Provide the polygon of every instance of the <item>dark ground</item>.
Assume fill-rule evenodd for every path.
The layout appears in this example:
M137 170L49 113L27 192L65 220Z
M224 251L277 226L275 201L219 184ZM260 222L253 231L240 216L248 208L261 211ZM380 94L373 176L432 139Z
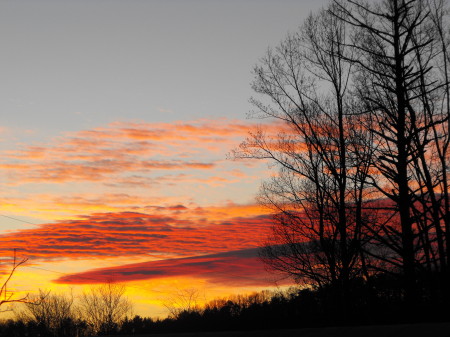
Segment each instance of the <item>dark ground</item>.
M293 336L304 337L450 337L450 323L423 323L419 324L390 325L370 326L346 327L309 328L286 330L262 330L240 331L209 332L187 333L153 334L121 336L124 337L289 337Z

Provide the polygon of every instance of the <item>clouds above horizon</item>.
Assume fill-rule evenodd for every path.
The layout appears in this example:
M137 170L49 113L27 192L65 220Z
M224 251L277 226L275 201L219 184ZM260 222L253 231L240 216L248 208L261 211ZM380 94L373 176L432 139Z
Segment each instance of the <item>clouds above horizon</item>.
M0 178L4 187L0 193L0 214L20 219L26 217L38 225L7 230L4 225L0 237L0 256L11 256L13 249L17 249L20 256L28 257L30 265L38 265L76 261L92 261L97 266L106 260L123 262L153 260L138 265L117 267L122 281L165 277L179 277L198 276L213 282L233 285L230 274L244 275L248 273L252 285L267 284L263 268L255 254L257 248L264 242L271 227L271 218L268 211L253 203L261 179L267 175L267 165L263 162L226 160L226 154L239 145L256 125L243 121L225 119L209 120L200 120L169 123L115 122L103 127L64 134L46 143L33 143L2 151L0 161ZM102 277L102 272L95 271L92 277ZM74 275L67 283L77 283Z
M95 269L80 273L69 274L58 278L53 282L63 284L83 284L104 283L108 281L123 282L160 279L170 277L194 277L224 286L235 287L241 287L250 286L261 287L272 286L277 278L273 274L269 274L264 268L263 264L258 255L259 248L251 248L212 254L183 258L168 259L121 265L116 267L102 268ZM289 280L284 279L281 283L289 283Z
M145 211L141 208L149 204L168 205L180 203L191 205L222 204L229 201L247 203L252 201L257 190L261 177L267 176L267 167L264 162L227 160L227 153L239 145L255 125L249 122L222 118L213 120L206 119L168 123L154 123L130 121L115 122L103 127L66 133L47 142L23 144L14 149L0 151L0 180L3 186L0 196L0 210L11 216L27 216L42 221L67 219L92 212L104 212Z
M262 214L236 215L245 208L240 207L227 213L227 209L189 209L182 205L175 205L171 207L148 206L152 213L125 212L119 213L100 213L88 215L75 220L62 221L51 224L43 224L34 228L14 231L0 235L0 256L9 256L15 248L21 256L30 257L30 264L45 261L58 261L70 259L95 259L107 257L138 256L178 257L227 251L259 246L263 241L270 227L270 216ZM253 210L249 207L249 213Z
M15 185L30 183L56 183L76 181L106 183L113 178L121 177L126 185L125 179L130 176L135 179L163 170L218 170L225 160L225 154L238 145L245 137L252 125L243 121L220 120L202 120L185 122L159 123L116 122L104 127L65 134L53 140L51 144L36 144L23 146L16 150L4 151L0 164L0 169L7 173L9 183Z

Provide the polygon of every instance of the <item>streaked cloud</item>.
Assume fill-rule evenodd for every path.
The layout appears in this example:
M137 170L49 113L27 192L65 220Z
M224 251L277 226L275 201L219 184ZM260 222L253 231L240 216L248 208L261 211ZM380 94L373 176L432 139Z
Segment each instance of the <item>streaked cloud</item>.
M225 159L225 155L233 146L237 146L249 130L249 124L239 121L221 120L202 120L189 122L157 123L115 122L106 127L70 133L53 140L52 144L36 144L25 146L13 151L4 152L0 161L0 170L7 171L9 182L14 185L28 183L57 183L73 181L98 181L105 182L112 179L124 180L127 175L150 174L156 171L168 170L189 171L218 169L218 165Z
M205 280L210 283L215 283L231 287L258 286L256 287L272 286L274 281L274 276L266 272L263 265L258 256L258 248L252 248L184 258L169 259L122 265L115 267L96 269L81 273L71 274L63 276L55 280L56 283L71 284L82 284L103 283L108 280L113 280L117 282L124 282L144 280L152 280L170 277L193 277Z
M229 200L246 203L254 198L248 191L254 194L266 169L265 163L236 162L226 159L226 154L233 148L237 147L254 125L246 122L226 119L208 120L200 120L169 123L115 122L103 127L64 134L48 143L21 145L15 150L1 151L0 164L0 176L4 187L0 193L0 210L11 216L23 215L40 219L59 220L93 212L109 212L142 211L147 204L158 204L164 206L174 203L193 204L211 206Z
M13 249L17 249L20 256L29 258L28 264L32 267L67 264L68 268L78 260L77 270L83 271L85 261L89 267L119 265L111 270L124 281L152 280L156 282L158 278L196 278L227 286L237 286L236 277L240 278L239 287L247 284L261 286L272 285L255 253L272 226L269 212L252 203L260 181L267 172L265 163L228 161L226 154L239 145L253 125L244 121L220 119L169 123L116 122L103 127L64 134L50 142L21 145L16 149L1 152L0 175L4 187L0 193L0 209L2 213L19 219L25 217L37 225L26 224L13 230L2 230L0 237L0 254L10 257ZM72 284L79 283L84 276L74 275L58 282ZM85 272L99 281L105 274L104 269ZM143 263L130 265L130 261ZM11 223L13 219L1 219Z
M23 256L29 257L31 262L71 259L95 259L103 257L138 256L149 254L159 256L170 256L175 257L188 256L240 249L259 246L270 226L270 218L266 215L257 215L253 214L236 216L230 214L224 218L226 211L215 210L208 210L201 208L190 209L182 205L174 205L169 207L153 206L146 206L153 213L124 212L120 213L100 213L88 215L76 220L62 221L52 224L44 224L34 228L14 231L0 236L0 254L4 256L10 255L12 250L16 249ZM213 213L217 217L207 217Z

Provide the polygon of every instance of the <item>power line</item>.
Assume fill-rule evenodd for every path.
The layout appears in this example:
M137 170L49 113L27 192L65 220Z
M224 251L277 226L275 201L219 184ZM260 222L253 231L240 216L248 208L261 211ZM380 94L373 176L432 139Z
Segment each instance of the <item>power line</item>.
M2 214L0 214L0 216L14 220L20 222L34 225L38 225L38 224L24 220L9 216Z

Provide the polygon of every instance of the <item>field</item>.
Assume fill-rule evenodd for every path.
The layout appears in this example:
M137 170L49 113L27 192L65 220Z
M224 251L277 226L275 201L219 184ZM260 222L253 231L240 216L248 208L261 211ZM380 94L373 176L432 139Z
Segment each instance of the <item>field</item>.
M124 337L218 337L288 337L294 336L303 337L450 337L450 323L427 323L425 324L384 325L376 326L342 327L310 328L287 330L264 330L242 331L209 332L189 333L155 334L121 336Z

